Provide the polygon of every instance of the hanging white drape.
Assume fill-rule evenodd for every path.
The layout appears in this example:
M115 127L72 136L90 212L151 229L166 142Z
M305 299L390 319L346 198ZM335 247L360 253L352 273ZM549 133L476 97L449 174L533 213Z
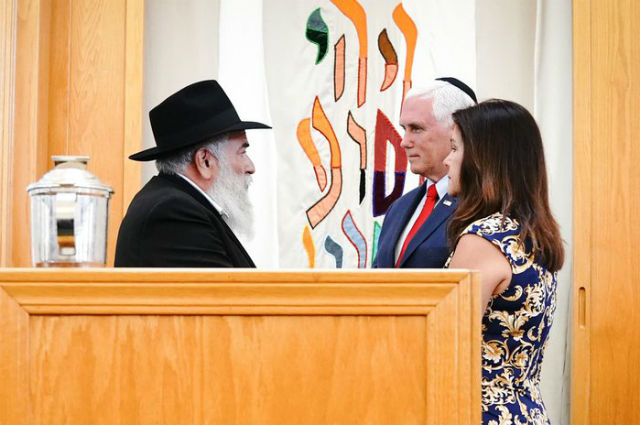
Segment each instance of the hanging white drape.
M558 276L558 304L542 371L541 391L552 423L569 424L570 352L570 314L572 279L572 259L573 167L572 86L572 12L570 0L537 0L537 13L534 88L535 116L539 124L544 142L546 161L549 178L551 207L560 225L563 238L566 242L565 264Z
M258 121L276 126L272 119L268 104L263 36L263 0L220 0L219 39L219 68L218 79L243 120ZM277 268L279 264L278 254L279 236L277 225L278 210L277 193L278 148L275 142L273 130L249 130L248 135L250 146L248 151L256 166L256 172L249 192L254 205L255 237L251 240L241 240L259 268Z
M220 12L220 80L232 99L241 99L250 117L263 117L273 125L272 137L251 132L252 152L258 170L253 192L256 205L260 206L256 219L259 233L247 246L259 265L290 268L311 267L336 268L370 267L375 251L376 236L389 203L418 184L418 179L408 171L397 141L401 133L397 124L403 92L409 85L421 85L438 76L456 76L475 86L475 17L473 0L392 2L325 0L294 2L287 0L222 0ZM375 172L381 180L374 184Z

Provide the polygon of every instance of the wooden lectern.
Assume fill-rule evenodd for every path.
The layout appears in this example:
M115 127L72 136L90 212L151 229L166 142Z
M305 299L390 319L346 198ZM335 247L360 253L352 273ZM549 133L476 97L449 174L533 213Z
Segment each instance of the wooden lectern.
M480 346L479 279L473 272L450 270L316 272L308 271L274 272L240 270L120 269L75 270L61 269L1 269L0 278L0 424L111 424L385 424L467 425L480 423Z

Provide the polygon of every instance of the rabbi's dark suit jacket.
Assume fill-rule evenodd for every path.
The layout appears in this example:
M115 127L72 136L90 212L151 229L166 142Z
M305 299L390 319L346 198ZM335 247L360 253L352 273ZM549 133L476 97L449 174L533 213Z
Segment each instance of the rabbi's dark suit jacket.
M256 267L251 258L213 205L195 188L179 176L160 173L149 181L134 198L120 226L117 242L115 260L115 267Z

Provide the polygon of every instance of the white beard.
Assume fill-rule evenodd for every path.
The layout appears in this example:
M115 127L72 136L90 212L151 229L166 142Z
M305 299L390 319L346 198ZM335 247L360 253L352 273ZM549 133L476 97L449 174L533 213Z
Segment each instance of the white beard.
M252 179L250 175L240 174L234 173L225 159L219 160L219 174L210 188L206 191L208 195L218 203L224 212L223 218L236 235L245 237L248 241L254 237L253 216L253 206L248 195L248 189Z

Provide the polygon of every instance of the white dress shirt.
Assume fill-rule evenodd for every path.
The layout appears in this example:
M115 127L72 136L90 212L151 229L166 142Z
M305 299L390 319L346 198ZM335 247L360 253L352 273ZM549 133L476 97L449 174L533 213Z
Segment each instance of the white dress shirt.
M177 175L184 179L186 181L202 194L212 205L221 215L225 220L229 217L228 216L222 208L215 202L211 196L210 196L204 191L196 184L187 177L181 173L177 173Z
M407 223L402 233L399 238L396 246L394 259L396 264L406 238L421 212L426 201L427 192L431 185L435 184L438 195L438 200L434 207L434 209L447 193L449 179L446 175L435 183L428 179L426 179L426 189L422 198L416 207L413 214Z

